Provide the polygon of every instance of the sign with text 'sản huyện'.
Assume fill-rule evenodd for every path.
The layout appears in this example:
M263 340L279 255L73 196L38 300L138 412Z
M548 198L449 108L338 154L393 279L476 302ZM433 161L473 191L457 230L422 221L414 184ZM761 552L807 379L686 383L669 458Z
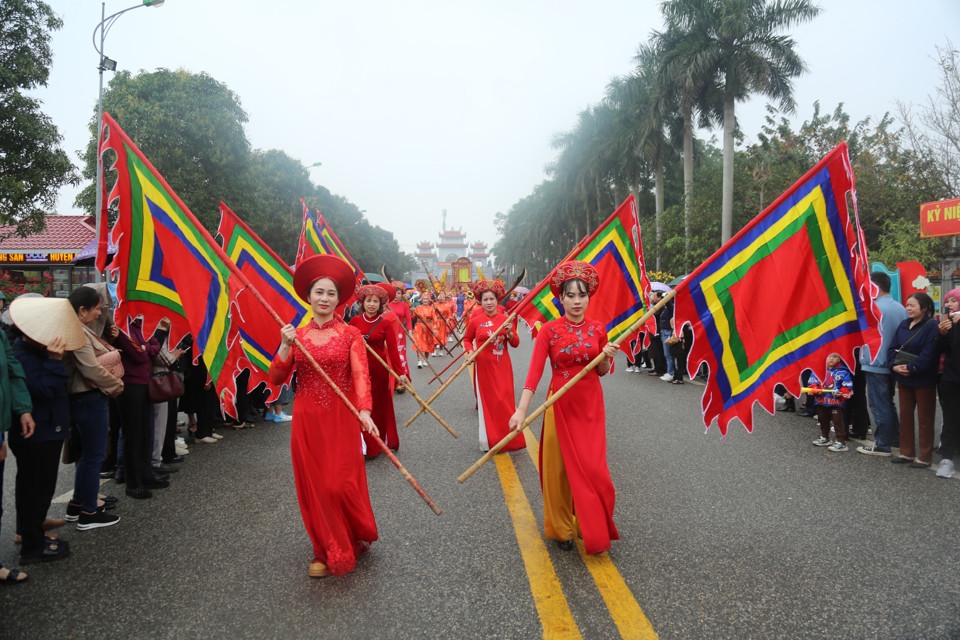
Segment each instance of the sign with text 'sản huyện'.
M960 198L922 204L920 208L920 236L926 238L943 236L960 235Z

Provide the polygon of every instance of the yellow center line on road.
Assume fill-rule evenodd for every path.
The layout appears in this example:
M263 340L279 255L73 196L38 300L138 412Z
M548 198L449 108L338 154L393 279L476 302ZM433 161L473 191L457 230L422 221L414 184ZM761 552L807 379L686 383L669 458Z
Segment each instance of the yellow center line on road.
M512 460L508 454L494 456L494 458L526 571L534 600L543 630L543 638L548 640L559 639L577 639L582 638L566 599L548 551Z
M607 553L588 555L585 551L582 540L577 539L577 545L584 562L591 574L616 626L622 638L633 640L655 640L658 636L644 613L618 570ZM525 429L524 434L528 452L539 474L539 443L531 429Z

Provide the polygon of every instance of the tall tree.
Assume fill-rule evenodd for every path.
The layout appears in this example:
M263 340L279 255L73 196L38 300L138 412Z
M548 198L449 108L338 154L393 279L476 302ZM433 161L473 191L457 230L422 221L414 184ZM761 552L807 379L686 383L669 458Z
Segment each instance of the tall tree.
M653 32L649 51L645 54L654 66L652 70L656 100L651 108L660 114L677 113L681 120L684 193L684 271L688 269L692 238L694 191L694 158L696 143L694 130L696 126L705 127L721 119L722 106L718 102L711 76L692 62L699 53L701 42L706 39L705 26L702 22L688 23L671 17L667 2L662 7L667 21L666 30ZM686 15L706 15L713 0L672 0L683 4ZM646 62L638 56L638 63Z
M809 0L670 0L663 4L663 11L668 24L688 36L686 59L692 76L703 79L706 85L717 86L723 101L723 177L721 217L721 243L732 237L734 153L735 104L758 92L778 102L785 111L792 112L794 105L792 80L805 70L805 65L797 52L793 38L780 32L817 16L821 10Z
M0 4L0 225L16 225L16 234L24 236L41 231L45 227L44 216L55 208L58 190L66 184L77 184L76 172L66 153L59 147L62 138L53 122L42 112L40 101L23 93L46 85L52 60L50 33L62 27L62 22L47 4L38 0L3 0Z
M195 74L184 70L160 70L134 75L126 71L115 74L103 96L103 110L110 113L136 143L207 229L216 229L219 213L219 201L224 200L240 212L255 188L249 179L251 148L243 128L248 118L237 97L227 86L204 73ZM96 118L94 114L89 125L91 137L86 150L84 176L92 180L96 171ZM77 203L92 211L96 187L92 184L78 194ZM109 174L104 177L109 185Z

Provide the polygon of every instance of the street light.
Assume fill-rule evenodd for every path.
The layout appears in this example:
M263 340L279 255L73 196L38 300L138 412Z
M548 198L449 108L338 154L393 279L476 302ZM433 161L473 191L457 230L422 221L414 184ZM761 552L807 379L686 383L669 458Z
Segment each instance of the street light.
M103 181L103 173L102 160L100 156L100 146L102 135L102 119L103 71L116 71L117 62L105 56L103 52L105 38L111 27L122 14L140 7L158 7L163 5L166 0L142 0L141 4L134 5L109 16L105 16L105 0L102 4L101 21L94 30L92 35L93 45L100 57L98 68L99 74L99 85L96 123L98 134L97 147L95 152L97 157L96 176L95 210L94 214L95 220L96 237L98 242L101 234L101 216ZM97 272L95 278L95 282L101 282L102 274ZM96 38L99 31L99 46Z

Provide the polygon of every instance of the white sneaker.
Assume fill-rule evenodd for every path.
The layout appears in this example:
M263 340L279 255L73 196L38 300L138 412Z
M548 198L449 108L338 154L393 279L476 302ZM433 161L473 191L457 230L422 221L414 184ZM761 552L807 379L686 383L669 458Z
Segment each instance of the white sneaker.
M660 377L661 381L671 382L674 380L674 376L668 373L667 373Z
M214 444L218 442L218 440L212 437L204 437L202 438L196 438L196 442L199 443L210 444Z
M178 446L185 446L186 444L185 439L182 437L177 437L175 440L175 445Z
M953 474L955 469L954 462L949 459L942 459L938 467L936 474L937 477L947 478L951 478Z
M187 455L190 453L189 449L185 446L177 446L176 445L175 450L176 455L182 456Z
M212 433L211 436L213 438L217 440L221 440L225 437L221 435L216 433Z
M274 421L276 422L283 423L292 421L292 416L282 412L276 415L279 417Z
M631 372L631 373L636 371L636 368L633 366L628 366L625 370L625 372Z

